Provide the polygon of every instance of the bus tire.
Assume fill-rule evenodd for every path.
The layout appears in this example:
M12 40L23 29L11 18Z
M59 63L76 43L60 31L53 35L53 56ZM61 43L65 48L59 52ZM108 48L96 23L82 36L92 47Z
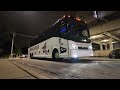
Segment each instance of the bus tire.
M57 49L54 49L52 55L52 59L54 60L59 59L59 53Z
M33 54L34 53L30 54L30 58L33 59Z
M30 59L31 57L31 52L30 54Z

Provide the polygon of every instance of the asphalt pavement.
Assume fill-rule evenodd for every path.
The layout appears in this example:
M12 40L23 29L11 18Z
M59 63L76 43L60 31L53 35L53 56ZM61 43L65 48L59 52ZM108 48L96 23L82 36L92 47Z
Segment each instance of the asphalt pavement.
M36 79L36 78L32 76L20 68L10 62L9 60L5 59L0 59L0 79Z
M62 61L59 62L54 60L55 61L44 60L23 58L12 58L10 59L0 59L0 79L120 79L120 61L119 59L115 60L108 60L108 58L102 60L104 61L101 61L102 59L99 60L99 57L97 60L89 59L89 63L87 58L85 59L80 59L80 61L75 63L70 62L70 63Z
M95 61L95 60L90 62L82 60L82 62L72 63L60 62L44 60L34 59L11 59L13 60L9 60L12 62L23 68L25 68L29 71L33 71L37 73L33 75L38 75L36 76L40 79L43 79L39 77L43 76L43 78L44 79L120 79L120 63L119 59L118 61L110 60L112 61L103 61L99 60Z

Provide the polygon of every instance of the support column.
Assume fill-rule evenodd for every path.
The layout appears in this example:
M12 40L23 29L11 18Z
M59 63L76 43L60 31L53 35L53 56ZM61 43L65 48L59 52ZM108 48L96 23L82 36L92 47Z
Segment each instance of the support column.
M113 41L111 37L109 40L110 48L111 52L113 49L113 45L112 41Z
M107 45L105 45L105 50L107 50Z
M103 45L101 43L100 45L100 51L104 50L103 49Z

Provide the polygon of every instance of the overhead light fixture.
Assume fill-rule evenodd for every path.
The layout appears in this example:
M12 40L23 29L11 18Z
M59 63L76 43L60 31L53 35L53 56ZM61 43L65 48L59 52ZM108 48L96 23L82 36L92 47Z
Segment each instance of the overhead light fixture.
M116 42L111 42L114 43L118 43Z
M93 39L103 37L105 35L100 34L102 35L95 35L90 37L90 39Z
M99 41L101 42L108 42L110 40L108 39L104 39L104 40Z

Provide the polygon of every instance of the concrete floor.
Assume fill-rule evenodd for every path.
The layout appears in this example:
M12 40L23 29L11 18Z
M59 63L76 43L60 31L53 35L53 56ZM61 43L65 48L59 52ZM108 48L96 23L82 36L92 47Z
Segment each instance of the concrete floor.
M119 59L114 61L115 60L110 59L109 61L105 60L104 61L98 60L92 60L89 62L84 61L75 63L58 62L52 61L41 60L33 59L10 59L5 61L4 62L3 60L1 64L7 63L10 63L7 61L9 61L16 64L17 65L27 70L27 71L35 76L40 79L120 79L120 61ZM21 70L17 71L14 72L18 75L19 73L21 76ZM4 73L4 69L0 64L0 72L2 70L3 70ZM8 70L4 75L7 74L9 70L10 69L9 67L11 66L6 66L9 68L5 70ZM12 78L17 78L14 74ZM9 78L8 76L6 77L4 76L4 78ZM9 75L12 76L12 75L13 74ZM0 61L1 63L1 59ZM1 74L0 76L1 78Z
M26 72L21 69L15 65L9 62L8 60L4 59L0 59L0 79L35 79L35 78Z

